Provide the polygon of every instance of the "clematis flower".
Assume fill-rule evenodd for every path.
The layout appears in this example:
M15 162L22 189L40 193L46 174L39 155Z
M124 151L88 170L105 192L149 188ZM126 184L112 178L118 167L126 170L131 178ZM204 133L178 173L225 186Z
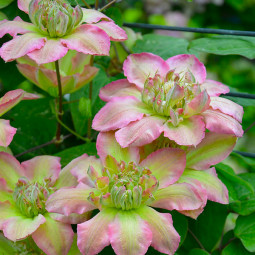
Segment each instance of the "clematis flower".
M25 100L36 99L39 97L33 94L27 93L21 89L11 91L7 92L4 96L0 98L0 117L16 105L22 100ZM0 146L7 147L11 142L16 132L16 128L14 128L10 125L10 121L8 120L0 119Z
M13 22L5 20L0 23L0 37L8 33L14 38L2 46L0 50L0 56L6 61L11 61L21 57L27 55L38 64L43 64L55 61L65 56L69 50L75 50L84 54L97 55L108 55L110 47L110 40L117 41L122 41L127 39L125 31L119 27L109 18L103 14L95 10L86 9L79 6L73 7L65 0L18 0L18 8L29 14L30 19L32 23L24 22L20 17L16 17Z
M88 221L78 225L77 231L78 237L78 246L82 254L90 255L97 254L106 246L111 244L116 254L135 254L140 255L145 254L150 245L160 252L168 254L174 254L179 245L180 237L173 226L171 214L157 212L153 207L176 210L186 215L196 218L206 204L206 193L200 184L177 183L184 170L186 163L185 152L177 148L164 148L153 153L140 162L139 148L128 148L122 149L116 141L112 132L98 134L97 148L100 159L89 157L85 154L80 158L80 165L70 170L80 183L76 188L64 188L57 191L48 198L46 205L47 210L67 216L73 213L79 214L96 209L101 210L98 214Z
M204 65L193 55L179 55L172 57L165 61L160 57L150 53L131 54L124 63L124 73L127 78L110 83L100 90L100 95L101 99L108 102L97 114L94 119L92 127L96 130L104 132L112 130L117 130L115 135L118 142L122 147L135 146L142 146L150 143L156 139L163 133L164 136L180 145L190 146L191 145L197 146L204 138L206 129L219 134L232 134L238 137L243 136L243 131L240 123L242 120L243 110L241 106L227 99L218 96L229 91L228 87L218 82L210 80L206 80L206 71Z
M46 212L45 203L49 195L61 187L72 186L76 186L78 181L71 175L70 170L80 163L75 159L61 171L60 158L51 156L39 156L20 164L15 158L9 154L4 152L0 152L0 230L2 230L5 237L14 242L25 239L30 235L39 248L48 255L63 255L67 254L72 244L73 238L73 232L70 223L75 223L86 220L88 215L77 215L73 214L68 218L61 215Z
M61 76L62 86L62 94L72 93L78 90L85 85L91 81L96 75L98 71L98 68L89 65L91 56L81 53L74 51L69 51L64 57L60 59L59 63ZM17 59L18 64L17 66L19 71L29 80L39 87L47 92L54 97L58 97L58 88L57 77L54 63L50 63L42 65L37 65L33 60L26 56Z

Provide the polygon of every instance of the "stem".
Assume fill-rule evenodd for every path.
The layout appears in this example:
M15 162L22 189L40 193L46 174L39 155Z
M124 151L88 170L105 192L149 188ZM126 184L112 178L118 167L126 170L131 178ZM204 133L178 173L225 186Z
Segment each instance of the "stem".
M81 1L85 4L85 5L87 8L92 9L92 7L84 0Z
M62 119L63 113L63 105L62 96L63 98L62 91L61 78L60 74L59 65L59 60L55 61L55 67L57 76L58 86L58 90L59 98L58 100L59 104L58 111L57 116L58 114L58 118L61 122ZM61 126L58 121L56 136L56 141L58 144L61 140Z
M106 9L110 7L110 6L116 2L118 1L116 0L114 0L110 2L100 9L100 13L101 12Z
M89 139L91 139L92 129L92 118L88 118L88 122L87 135ZM89 85L89 98L91 102L92 105L93 86L93 81L91 81ZM90 62L90 66L93 66L94 62L94 56L91 56Z
M202 249L206 251L206 250L202 244L193 232L189 229L188 230L192 236L196 241L200 247Z
M245 131L244 129L244 133L247 133L254 125L255 127L255 122L253 122Z
M121 45L128 55L134 53L130 51L124 43L125 42L120 42Z
M97 10L99 6L99 0L96 0L95 3L95 10Z

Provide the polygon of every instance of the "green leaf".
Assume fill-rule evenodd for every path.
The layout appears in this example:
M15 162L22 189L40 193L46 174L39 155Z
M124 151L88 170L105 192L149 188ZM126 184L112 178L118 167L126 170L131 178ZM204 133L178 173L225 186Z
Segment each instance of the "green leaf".
M142 40L138 40L133 48L133 52L136 53L146 52L150 52L160 56L164 59L166 59L179 54L183 54L188 53L187 49L188 45L188 41L184 39L180 38L173 37L160 35L152 34L148 34L144 36Z
M249 252L245 249L240 241L241 240L236 240L232 242L229 245L224 248L221 254L222 255L248 255L255 254Z
M248 216L239 216L236 222L236 226L234 230L236 237L240 238L241 241L246 249L251 252L255 252L255 213L252 214Z
M190 43L189 48L191 50L201 51L204 52L220 55L240 55L246 57L250 59L254 59L255 57L255 39L254 37L234 36L229 36L225 35L227 36L215 36L208 38L202 38L194 40Z
M74 5L79 5L83 7L87 7L86 6L83 1L84 0L68 0L71 5L76 6ZM93 5L95 2L95 0L85 0L87 4L88 3L89 5Z
M15 0L0 0L0 9L1 9L7 6L12 2Z
M245 157L237 153L233 152L232 151L231 156L233 156L237 158L237 159L242 161L248 165L251 166L255 166L255 159L253 158ZM254 188L255 190L255 185Z
M195 248L196 249L192 249L189 253L188 255L211 255L206 251L201 249Z
M181 246L185 239L188 231L188 222L187 217L186 217L178 212L176 211L171 211L172 219L173 219L173 223L174 227L181 237L181 240L179 246ZM166 212L169 213L169 211Z
M117 25L122 26L123 24L123 17L121 12L119 8L115 7L110 7L112 8L106 9L105 14L107 16L111 18Z
M86 143L86 144L75 146L62 151L54 155L55 156L61 157L61 163L62 167L66 166L71 161L76 158L86 153L89 155L95 155L97 154L96 145L95 143Z
M245 107L250 106L255 106L255 99L246 98L236 97L227 96L223 96L223 97L232 101L236 103Z

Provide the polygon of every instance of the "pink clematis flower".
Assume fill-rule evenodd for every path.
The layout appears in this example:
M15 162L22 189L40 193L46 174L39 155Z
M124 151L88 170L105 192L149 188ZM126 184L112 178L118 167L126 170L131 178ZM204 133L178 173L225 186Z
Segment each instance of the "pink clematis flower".
M5 94L1 99L0 97L0 117L16 105L22 100L38 99L37 98L39 97L33 94L27 93L21 89L17 89L17 90L10 91ZM0 119L0 146L7 147L11 142L16 132L16 128L14 128L10 125L10 121L8 120Z
M71 175L70 170L80 163L75 159L61 171L60 158L51 156L39 156L20 164L14 157L9 154L4 152L0 152L0 229L8 239L15 242L24 239L30 235L36 244L42 251L48 255L66 255L71 247L73 239L73 232L70 223L82 222L89 216L85 214L81 215L72 214L69 218L61 215L47 212L45 207L45 203L49 195L61 187L76 186L78 181Z
M69 51L64 57L60 59L59 64L61 76L62 86L62 93L65 94L72 93L78 90L87 84L95 77L98 72L98 68L90 66L90 60L91 56L79 52L73 51ZM39 87L47 92L52 96L57 97L58 95L58 88L57 77L54 63L49 63L42 65L37 65L33 60L26 56L17 59L18 64L17 65L19 71L29 80Z
M122 147L135 146L142 146L150 143L156 139L162 134L179 145L192 146L198 145L204 138L206 129L216 133L225 134L232 134L238 137L243 136L243 131L240 123L242 120L243 110L241 106L227 99L218 96L229 91L228 87L218 82L210 80L206 80L206 71L204 65L193 55L180 55L172 57L165 61L160 57L150 53L131 54L124 63L124 73L127 78L110 83L100 90L100 98L108 103L97 113L93 121L93 129L104 132L112 130L118 130L115 134L117 141Z
M78 51L85 54L96 55L108 55L110 47L110 40L117 41L122 41L127 39L125 31L118 26L109 18L103 14L95 10L85 9L78 6L74 8L65 0L18 0L18 7L25 12L29 14L30 19L32 23L24 22L20 17L16 17L13 22L5 20L0 23L0 37L8 33L15 38L1 46L0 55L5 61L11 61L23 56L27 55L38 64L43 64L55 61L66 55L69 49Z
M163 208L170 210L176 210L195 219L201 212L206 203L207 193L198 181L196 185L183 182L177 183L183 173L186 163L185 151L177 148L164 148L153 153L140 162L139 148L133 147L122 149L116 141L112 132L99 134L97 144L98 153L101 158L89 157L85 154L79 158L84 161L77 167L73 168L71 172L80 183L76 188L64 188L57 191L48 198L46 205L47 210L67 216L73 213L79 214L96 209L101 210L95 217L83 223L78 225L78 246L82 254L90 255L97 254L106 246L111 245L117 255L132 254L140 255L145 254L150 245L160 252L168 254L174 254L178 247L180 238L173 226L171 214L167 213L160 213L151 207Z

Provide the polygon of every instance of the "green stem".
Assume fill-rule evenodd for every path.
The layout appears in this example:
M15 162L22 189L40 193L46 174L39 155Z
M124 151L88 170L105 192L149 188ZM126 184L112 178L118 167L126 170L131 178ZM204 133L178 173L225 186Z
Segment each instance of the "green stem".
M99 0L96 0L95 3L95 9L97 10L99 6Z
M103 7L99 10L101 12L106 9L108 8L118 0L114 0L110 2Z
M205 248L196 236L189 228L188 231L192 236L198 244L200 247L202 249L206 251L206 249Z
M87 8L92 9L92 7L84 0L81 1L85 4L85 5Z
M89 139L91 139L92 131L92 118L88 118L88 122L87 135ZM91 81L89 85L89 98L92 106L92 102L93 88L93 81ZM94 62L94 56L91 56L90 62L90 66L93 66Z
M58 118L61 122L63 114L63 103L62 96L63 98L62 91L61 78L60 74L59 65L59 60L55 61L55 66L57 78L58 86L58 101L59 105L58 106L58 110L57 114ZM58 121L56 136L56 142L59 143L61 142L61 126Z

